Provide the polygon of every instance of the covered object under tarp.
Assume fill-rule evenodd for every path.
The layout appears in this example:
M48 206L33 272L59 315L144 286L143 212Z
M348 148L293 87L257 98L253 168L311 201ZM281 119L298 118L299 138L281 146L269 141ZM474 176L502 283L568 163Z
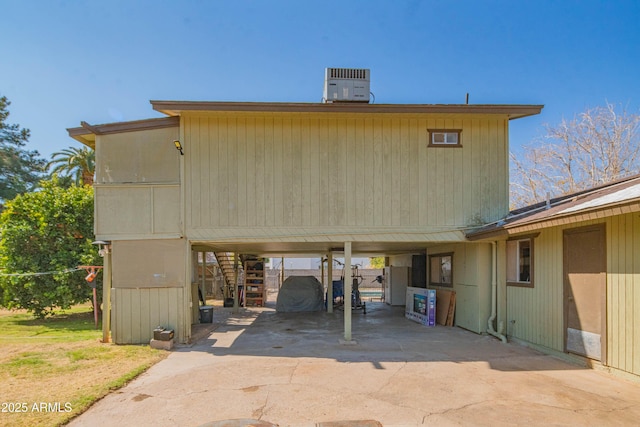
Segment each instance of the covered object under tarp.
M276 307L276 311L281 312L305 312L322 311L324 308L324 294L323 285L313 276L291 276L284 281L278 293Z

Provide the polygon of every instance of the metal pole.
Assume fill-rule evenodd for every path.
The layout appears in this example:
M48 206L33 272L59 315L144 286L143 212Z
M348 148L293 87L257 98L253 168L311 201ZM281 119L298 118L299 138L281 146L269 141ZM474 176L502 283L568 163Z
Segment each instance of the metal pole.
M345 242L344 251L345 258L344 265L344 270L345 270L343 287L344 285L344 337L345 341L350 342L352 338L352 306L351 295L352 291L351 270L351 255L352 246L351 242Z
M285 279L285 267L284 262L285 264L285 259L283 256L281 259L281 267L280 276L279 287L281 287Z
M234 300L233 313L238 313L239 309L239 297L238 274L238 254L234 252Z
M201 252L202 256L202 268L201 287L202 287L200 291L202 293L202 297L203 305L206 305L206 252L203 251Z
M324 263L325 261L323 257L322 256L320 260L321 262L321 283L324 290L325 282L325 272ZM326 301L326 306L327 308L329 303L328 296L328 290L326 294L325 294L327 298Z
M333 313L333 253L329 252L327 256L328 268L327 266L328 271L327 275L328 277L327 300L327 313Z

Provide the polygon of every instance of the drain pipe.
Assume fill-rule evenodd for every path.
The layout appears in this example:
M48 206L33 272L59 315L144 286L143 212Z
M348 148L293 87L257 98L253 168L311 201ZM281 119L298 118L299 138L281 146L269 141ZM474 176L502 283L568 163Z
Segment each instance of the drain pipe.
M491 316L488 320L487 325L488 323L487 333L495 337L500 339L503 343L507 343L507 337L501 333L503 331L503 327L500 327L498 332L494 327L494 323L497 317L497 244L496 240L491 242L492 248L492 296L491 301L492 303Z

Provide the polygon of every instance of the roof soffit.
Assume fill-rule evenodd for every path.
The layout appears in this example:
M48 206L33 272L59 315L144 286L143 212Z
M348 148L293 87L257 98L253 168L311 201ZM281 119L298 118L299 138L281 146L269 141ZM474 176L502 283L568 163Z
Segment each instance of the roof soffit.
M215 112L238 113L242 112L279 113L322 113L411 114L462 114L485 115L502 115L510 119L515 119L539 114L544 106L540 105L510 105L476 104L378 104L356 103L261 103L239 102L210 102L188 101L152 101L151 104L155 110L171 116L176 116L192 112Z
M67 129L69 136L75 139L83 144L95 149L95 145L96 135L102 135L115 134L129 132L142 131L172 127L180 127L180 117L163 117L157 118L133 121L94 125L90 125L83 121L81 127L71 128Z

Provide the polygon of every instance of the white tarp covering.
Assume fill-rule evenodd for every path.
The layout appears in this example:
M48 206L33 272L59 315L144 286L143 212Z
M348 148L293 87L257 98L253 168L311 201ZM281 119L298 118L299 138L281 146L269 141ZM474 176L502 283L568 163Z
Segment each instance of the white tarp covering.
M278 293L276 307L276 311L281 312L305 312L322 311L324 308L324 292L322 284L313 276L293 276L286 279L283 283Z

